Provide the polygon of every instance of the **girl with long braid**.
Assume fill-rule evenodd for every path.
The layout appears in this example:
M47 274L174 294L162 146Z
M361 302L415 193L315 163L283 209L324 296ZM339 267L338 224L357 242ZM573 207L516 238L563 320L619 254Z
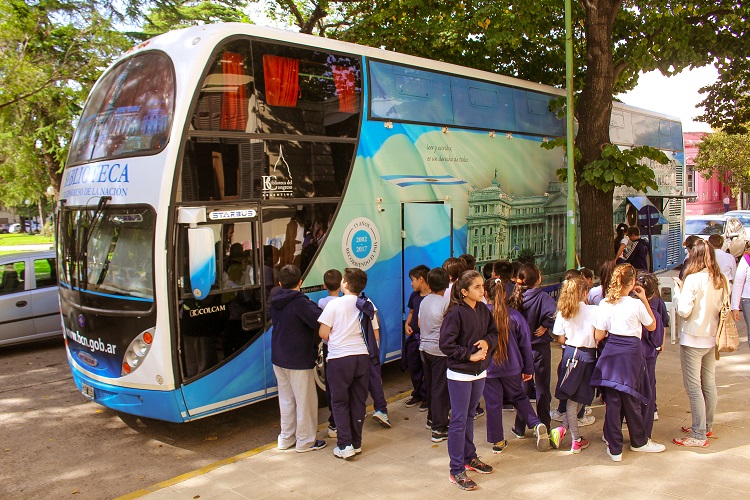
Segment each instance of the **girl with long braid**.
M614 270L605 300L600 303L595 325L595 337L598 341L608 334L607 341L591 377L591 385L601 389L606 403L603 437L607 445L607 453L614 462L622 461L623 436L622 432L623 414L626 419L630 437L630 450L638 452L664 452L664 445L652 442L646 435L640 404L649 404L650 390L646 374L646 363L641 346L642 326L649 332L655 330L656 322L643 288L636 284L636 271L631 264L623 264ZM632 291L636 298L629 296Z

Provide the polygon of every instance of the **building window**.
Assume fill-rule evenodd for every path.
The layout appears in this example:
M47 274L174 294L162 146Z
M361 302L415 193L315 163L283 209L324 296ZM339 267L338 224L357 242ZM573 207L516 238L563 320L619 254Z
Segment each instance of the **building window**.
M687 184L686 188L688 193L694 193L695 191L694 173L694 169L692 166L688 166L687 169Z
M482 235L484 236L486 233L486 229L484 228L482 228Z

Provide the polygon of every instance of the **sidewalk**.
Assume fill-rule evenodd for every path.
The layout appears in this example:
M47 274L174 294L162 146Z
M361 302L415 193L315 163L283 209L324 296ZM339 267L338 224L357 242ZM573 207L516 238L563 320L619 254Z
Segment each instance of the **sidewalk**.
M491 475L469 474L480 486L475 492L462 492L449 481L447 442L431 443L429 431L425 429L426 414L403 405L404 393L389 403L389 412L394 428L384 429L368 417L363 434L363 453L350 462L333 457L334 439L325 438L329 445L323 450L303 454L277 450L274 443L133 493L122 498L170 499L351 498L454 498L458 495L486 498L497 497L525 499L550 496L556 499L585 497L671 499L748 498L750 489L750 351L746 340L744 323L740 322L742 345L737 353L723 356L717 364L718 405L714 428L715 437L707 449L681 448L672 444L672 438L683 436L679 426L690 425L689 405L682 383L678 345L667 345L657 364L659 420L655 423L653 439L668 446L661 454L640 454L629 451L626 431L622 463L615 463L607 456L602 437L603 406L594 406L595 424L580 429L592 444L579 455L555 450L539 453L529 430L526 439L517 439L509 432L515 415L511 412L502 412L508 446L502 454L494 455L486 441L485 416L475 421L475 442L478 454L496 470ZM553 367L557 366L561 349L553 347ZM562 449L570 449L567 438ZM319 437L326 435L322 424Z

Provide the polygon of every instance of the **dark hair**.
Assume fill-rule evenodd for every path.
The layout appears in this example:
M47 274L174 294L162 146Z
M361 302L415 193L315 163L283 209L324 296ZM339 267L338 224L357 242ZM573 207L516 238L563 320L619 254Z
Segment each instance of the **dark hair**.
M708 241L715 249L721 249L724 243L724 237L718 234L713 234L709 236Z
M466 253L459 256L459 259L463 259L466 262L467 266L467 270L475 270L476 264L476 259L473 255Z
M588 268L582 267L581 269L580 267L581 276L588 280L593 280L594 276L594 271Z
M348 290L353 294L358 295L365 289L367 282L367 274L362 270L358 268L345 268L342 281L346 282Z
M493 267L493 271L496 277L498 277L504 281L507 281L511 279L514 273L513 265L507 260L503 259L498 261L494 263Z
M523 264L519 270L516 277L516 284L513 292L508 300L508 305L519 311L521 311L523 303L523 295L525 291L536 287L541 275L539 270L534 264Z
M570 279L574 277L581 277L582 275L581 271L577 269L569 269L565 272L564 276L563 281Z
M659 296L659 284L658 280L654 274L652 273L641 271L637 273L636 280L643 288L647 298L651 298L653 296Z
M467 270L465 261L455 257L450 257L444 261L442 266L448 273L450 277L451 281L457 280L462 273Z
M426 282L427 276L430 270L426 265L420 264L415 267L409 271L409 277L414 279L423 278Z
M683 281L691 274L699 272L706 269L715 289L723 289L725 285L725 280L716 261L714 247L707 242L699 238L694 244L686 263L683 277Z
M496 363L502 363L508 359L509 331L509 316L506 304L505 290L503 285L503 281L499 278L492 278L485 283L485 288L488 292L488 294L493 305L492 313L498 332L498 344L493 355Z
M689 235L685 240L684 245L688 251L692 249L696 241L700 240L701 238L695 235Z
M440 267L436 267L429 271L427 278L427 282L428 286L432 292L441 292L447 289L450 282L450 279L447 271Z
M630 226L627 231L627 234L630 236L640 236L640 231L638 227L636 226Z
M474 270L468 270L463 272L460 276L454 283L451 292L451 301L448 309L449 309L463 302L464 297L461 291L464 290L468 290L474 280L482 277L480 273Z
M628 225L624 223L621 223L616 226L616 234L619 241L623 238L626 233L628 229Z
M293 289L300 283L301 275L300 269L297 266L290 264L282 267L278 274L278 279L280 284L283 289Z
M523 264L519 261L514 261L511 263L512 269L512 274L511 279L515 279L519 271Z
M331 269L326 271L323 276L325 288L329 291L334 291L340 288L342 279L342 275L340 271L336 269Z
M617 264L616 260L612 259L604 262L601 267L599 272L600 280L600 284L602 288L602 297L606 297L607 292L611 279L612 274Z
M493 263L491 262L487 262L482 268L482 274L485 279L486 280L491 278L493 270Z

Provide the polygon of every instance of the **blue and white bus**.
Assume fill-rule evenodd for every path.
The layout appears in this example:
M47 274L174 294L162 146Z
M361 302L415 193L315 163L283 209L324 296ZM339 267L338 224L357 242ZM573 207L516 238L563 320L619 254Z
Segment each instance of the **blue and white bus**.
M564 122L549 111L550 100L565 94L561 90L476 70L333 40L244 24L199 26L165 34L140 44L113 63L91 91L74 136L60 191L57 238L62 315L68 358L78 390L94 401L118 411L175 422L189 421L274 396L278 392L270 360L271 328L266 306L279 267L293 262L303 270L303 289L314 301L326 294L322 275L330 268L361 267L370 275L366 291L381 311L381 355L384 362L400 358L409 269L420 263L437 267L448 257L470 252L482 263L532 251L546 275L555 277L565 268L565 187L554 176L563 161L563 152L543 150L540 142L564 135ZM615 103L613 137L624 147L646 143L668 152L674 160L659 175L660 188L642 203L656 204L665 219L659 227L668 252L679 252L685 202L671 197L683 189L681 126L677 120ZM637 193L619 192L622 203Z

